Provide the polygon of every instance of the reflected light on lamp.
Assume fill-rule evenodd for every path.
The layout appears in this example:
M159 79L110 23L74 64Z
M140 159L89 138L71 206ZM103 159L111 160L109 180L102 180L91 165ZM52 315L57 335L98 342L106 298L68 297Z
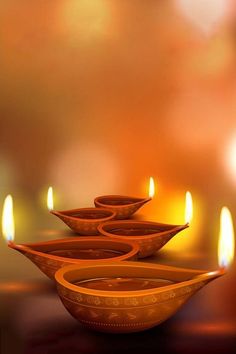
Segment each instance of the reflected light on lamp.
M218 244L218 262L220 267L223 268L228 268L232 262L234 257L234 231L232 217L230 212L228 208L227 207L223 207L221 211L220 222L220 232Z
M193 207L192 196L190 192L188 191L186 192L185 203L185 222L186 224L190 224L191 220L192 220L193 212Z
M153 177L150 177L149 184L149 198L153 198L155 194L155 185Z
M49 211L53 210L54 206L53 195L53 189L51 186L48 188L47 199L47 206Z
M15 230L14 222L13 207L13 200L11 195L8 195L5 199L3 208L2 217L2 233L5 239L9 242L14 240Z

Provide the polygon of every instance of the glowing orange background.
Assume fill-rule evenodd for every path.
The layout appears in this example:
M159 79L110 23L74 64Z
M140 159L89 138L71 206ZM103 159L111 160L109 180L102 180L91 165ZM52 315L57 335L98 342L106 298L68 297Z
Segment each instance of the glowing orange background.
M149 176L154 176L158 194L140 210L138 217L163 222L184 223L184 200L187 189L193 193L194 217L190 228L178 234L156 255L145 260L176 266L213 270L217 268L217 246L221 206L228 205L235 220L236 210L236 21L235 0L0 0L0 210L7 193L13 194L16 226L15 243L41 241L71 235L63 223L48 213L46 206L46 195L49 184L55 188L55 209L65 209L92 205L95 196L112 193L139 196L147 196ZM70 351L94 353L128 352L196 353L207 351L211 353L234 353L236 327L235 286L236 267L234 262L227 275L205 287L168 322L149 331L128 337L105 336L88 331L78 324L64 309L51 282L23 255L8 248L4 240L0 236L0 316L3 327L3 346L7 348L6 353L23 353L22 347L31 354L46 352L64 353Z
M94 196L106 194L146 195L149 176L153 176L157 183L157 194L152 203L144 207L141 213L147 219L173 223L182 223L184 219L184 198L186 189L193 193L195 215L191 229L173 239L167 247L177 250L205 249L216 256L220 207L226 203L235 216L236 171L232 157L229 164L229 145L236 135L235 24L234 8L230 8L230 13L219 19L216 27L209 29L203 21L208 21L207 17L194 19L188 18L181 7L181 1L147 1L69 0L47 1L12 0L0 2L1 37L0 126L0 202L8 192L13 194L15 202L16 227L19 241L24 241L24 235L39 226L52 227L59 222L46 218L46 191L49 184L54 187L56 196L55 207L61 209L92 205Z

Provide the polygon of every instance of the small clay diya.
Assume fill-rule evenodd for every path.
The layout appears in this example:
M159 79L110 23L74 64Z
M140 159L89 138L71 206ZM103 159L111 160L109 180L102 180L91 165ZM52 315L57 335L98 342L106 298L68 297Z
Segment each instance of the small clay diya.
M99 234L97 228L100 223L110 220L114 219L115 215L115 212L104 208L78 208L80 209L75 209L63 211L57 211L51 210L50 212L58 217L65 223L74 231L82 235L95 235Z
M114 240L110 240L104 237L87 237L89 236L79 238L75 237L50 241L35 243L30 243L17 245L11 241L8 242L8 246L18 251L19 251L32 261L38 268L50 278L54 279L55 272L60 268L66 265L75 264L79 266L85 263L91 263L96 264L101 260L107 262L114 260L120 261L125 260L136 260L139 247L135 242Z
M138 243L140 248L138 255L139 258L143 258L151 255L161 248L175 235L182 230L188 227L188 224L182 225L176 225L164 224L155 222L126 220L127 221L112 221L105 223L99 225L98 229L100 233L106 236L121 240L132 240Z
M170 317L194 294L209 282L218 277L224 274L224 270L219 270L212 272L172 267L168 266L139 262L110 262L109 264L101 263L96 265L70 266L65 267L57 271L55 275L59 295L64 305L71 315L81 322L84 325L94 330L105 332L123 333L128 332L138 332L155 326L161 323Z
M116 195L105 195L107 196L102 196L95 198L94 203L96 207L101 208L106 208L116 213L115 219L126 219L130 217L132 215L141 207L146 203L152 199L150 198L138 198L126 196Z

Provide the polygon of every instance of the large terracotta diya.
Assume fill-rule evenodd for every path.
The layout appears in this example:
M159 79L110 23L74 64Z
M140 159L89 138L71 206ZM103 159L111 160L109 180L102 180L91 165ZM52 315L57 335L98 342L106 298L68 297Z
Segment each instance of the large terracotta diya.
M61 219L65 223L75 232L84 235L95 235L99 234L97 228L100 223L114 219L115 215L115 212L104 208L78 208L80 209L75 209L63 211L57 211L51 210L50 212Z
M97 208L105 208L112 211L116 213L115 218L116 219L126 219L133 215L136 211L146 203L150 201L153 198L138 198L126 196L116 195L105 195L107 196L102 196L95 198L94 203Z
M135 260L140 247L135 242L114 240L110 240L104 237L80 237L82 238L73 237L71 238L61 239L43 242L22 244L17 245L11 241L8 242L8 246L22 253L28 258L44 273L53 280L55 272L60 268L64 266L73 264L79 267L85 263L99 264L100 260L104 262L109 262L112 260L122 261L123 260Z
M141 221L128 220L124 221L114 221L103 223L98 226L98 229L100 233L106 236L121 240L132 240L138 243L140 248L138 255L139 258L143 258L151 255L161 248L175 235L182 230L188 227L190 224L180 225L174 225L158 223L157 222Z
M108 264L100 263L95 265L69 266L62 268L56 272L55 276L58 292L63 304L70 313L73 316L84 325L92 329L104 332L135 332L144 330L155 326L161 323L173 315L188 299L209 282L218 277L224 274L224 270L220 270L213 272L171 267L162 265L138 262L112 262Z

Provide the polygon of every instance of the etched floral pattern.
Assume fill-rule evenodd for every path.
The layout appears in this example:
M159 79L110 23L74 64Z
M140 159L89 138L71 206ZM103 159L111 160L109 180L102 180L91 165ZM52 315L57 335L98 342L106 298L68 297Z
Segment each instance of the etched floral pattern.
M153 304L165 302L172 301L176 298L183 296L188 296L204 286L205 282L199 282L194 284L170 290L155 294L135 297L102 297L83 294L68 290L62 286L58 286L58 290L60 295L68 299L78 303L85 304L89 304L94 305L98 307L102 306L109 307L125 307L127 308L143 306L148 306Z
M65 306L78 320L92 328L103 329L113 328L117 331L128 332L134 328L138 329L152 327L162 322L172 315L186 300L205 284L205 281L199 282L154 294L129 297L112 297L96 296L79 293L70 290L59 284L58 285L58 291Z

